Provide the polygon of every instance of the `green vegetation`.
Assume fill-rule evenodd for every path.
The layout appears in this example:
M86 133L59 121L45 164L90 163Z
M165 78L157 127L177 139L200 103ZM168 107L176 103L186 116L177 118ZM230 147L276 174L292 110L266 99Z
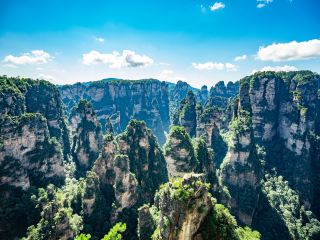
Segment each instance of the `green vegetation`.
M199 231L204 239L217 240L259 240L261 236L259 232L253 231L248 227L243 228L238 226L236 221L234 217L230 214L229 210L220 204L214 204L214 208L204 221Z
M190 137L194 137L196 134L196 117L197 119L196 112L196 100L194 94L192 90L188 91L187 96L181 101L179 110L177 112L174 117L174 124L179 125L185 127L185 128L188 133Z
M194 147L192 143L191 139L189 135L186 131L184 127L176 126L171 126L170 131L165 144L163 147L165 156L171 156L177 162L181 162L181 164L176 164L178 172L193 172L197 171L197 167L199 166L197 159L195 155ZM185 152L189 155L187 156L182 156L177 152L181 150L181 149L185 150Z
M89 234L82 234L78 235L75 239L76 240L90 240L91 239L91 235Z
M126 224L119 222L121 223L117 223L101 240L121 240L122 238L122 233L124 233L126 229ZM91 235L89 234L81 234L76 237L75 236L75 240L89 240L91 239Z
M81 99L76 107L74 107L70 116L70 122L75 125L73 131L72 147L71 152L73 159L77 166L77 176L85 176L86 171L90 170L93 165L94 161L98 158L100 150L102 146L102 138L103 138L100 124L97 120L95 112L90 102L86 101L88 100Z
M239 114L239 116L232 120L232 121L229 125L229 129L236 135L246 132L251 129L252 123L251 115L248 111L242 110L241 110Z
M82 228L82 218L78 214L74 213L70 203L74 200L68 194L61 189L57 188L50 184L46 189L40 188L37 196L33 196L32 199L37 203L37 207L41 209L41 218L37 225L29 226L27 236L23 239L28 240L37 240L56 239L61 238L70 232L74 235L80 232Z
M121 240L122 238L122 233L124 233L126 229L126 224L122 223L117 223L108 233L108 234L103 237L102 240Z
M172 187L173 195L174 199L183 201L187 201L195 192L194 193L195 186L193 185L189 185L183 184L183 179L181 178L177 178L172 181L172 186L167 186L167 189L168 191L168 187ZM197 185L197 188L204 184L201 181L197 182L191 183ZM208 189L210 185L208 184L207 184L204 186Z
M172 126L170 129L169 135L167 139L167 141L163 148L164 148L164 154L167 155L171 154L173 149L172 150L172 146L171 142L172 138L179 140L179 143L177 147L180 148L186 149L188 152L189 150L192 155L193 147L192 142L190 137L187 133L184 127L178 126Z
M154 194L160 185L168 180L167 172L166 167L166 163L163 154L156 137L153 134L144 121L134 120L130 120L129 124L124 132L116 137L117 142L123 141L130 147L127 152L123 152L129 157L129 167L130 172L134 174L138 182L141 187L141 203L151 202L153 198ZM146 145L141 144L143 141ZM146 165L148 169L144 169Z
M278 176L274 174L266 174L264 183L263 184L263 192L266 196L272 208L276 210L277 214L282 218L285 224L289 231L291 239L297 240L299 239L314 240L319 239L320 235L320 223L314 216L311 211L306 211L304 207L300 203L299 197L296 192L291 189L287 181L284 180L282 176Z

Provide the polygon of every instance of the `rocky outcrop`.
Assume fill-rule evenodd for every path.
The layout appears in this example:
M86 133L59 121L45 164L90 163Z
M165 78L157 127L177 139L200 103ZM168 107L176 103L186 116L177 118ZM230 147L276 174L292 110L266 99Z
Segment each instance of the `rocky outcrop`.
M233 98L238 95L239 91L239 82L228 82L226 86L223 81L219 81L214 87L211 87L209 94L209 98L206 103L206 107L211 107L218 108L223 110L227 107L229 100Z
M100 184L100 189L104 194L106 203L113 206L109 222L114 223L118 221L123 221L127 223L128 227L127 232L133 239L136 234L137 207L145 203L153 201L154 194L161 184L168 180L168 175L166 167L166 163L161 149L157 142L156 137L152 134L151 130L147 128L145 123L137 120L131 120L123 133L115 137L108 135L105 138L102 152L100 158L97 159L92 170L99 178Z
M204 179L201 175L187 175L183 178L181 178L168 183L162 187L155 197L155 203L153 207L157 213L152 213L159 216L157 219L149 219L149 222L155 221L155 226L157 227L154 231L153 239L174 240L172 239L185 240L197 239L195 235L199 229L202 222L211 210L212 208L212 203L205 184L203 183ZM149 208L144 207L139 210L141 217L149 217L153 214L148 214ZM141 237L146 235L142 228L140 229L140 239L149 239ZM140 217L139 222L144 221Z
M197 97L199 102L203 105L205 105L209 97L209 93L208 89L206 85L205 85L201 87L200 92L199 92Z
M19 117L7 116L0 119L0 132L2 144L0 148L1 184L27 190L32 186L44 186L49 182L59 184L63 182L64 177L63 158L61 146L55 139L50 138L49 132L46 119L40 114L25 113Z
M13 78L4 77L0 77L0 112L1 116L7 115L14 116L19 116L24 113L40 113L45 117L49 131L51 137L55 137L61 145L64 153L64 157L66 158L70 151L70 147L68 135L67 125L63 111L63 104L58 89L52 84L46 81L40 80Z
M177 126L173 126L170 130L167 141L164 146L165 159L167 163L169 175L173 177L177 177L178 176L183 177L186 173L195 172L197 169L197 161L192 143L190 138L185 129L185 128Z
M66 107L68 112L70 112L72 108L76 104L78 100L82 98L90 101L97 114L97 118L104 130L105 124L109 116L114 130L117 134L123 131L131 119L137 119L145 121L147 125L154 133L157 136L160 143L164 143L165 139L164 131L168 131L169 125L169 111L168 88L167 83L152 79L132 81L126 80L105 79L105 80L87 83L61 86L59 89L61 93L63 101Z
M0 213L0 238L11 239L20 236L25 233L28 226L34 223L40 215L34 208L34 203L29 199L35 188L44 187L49 183L60 185L64 183L65 175L63 162L67 157L70 150L69 147L68 132L64 118L62 104L57 88L53 85L45 81L36 81L27 79L0 77L0 173L0 205L6 209Z
M194 137L196 134L197 117L196 108L196 101L194 93L190 90L187 94L186 98L185 98L181 101L179 110L176 112L173 120L173 124L175 125L179 125L185 128L190 137Z
M227 131L231 120L233 116L234 106L236 100L235 96L239 93L239 82L234 83L230 82L225 86L224 82L220 82L216 84L216 86L211 88L210 93L210 97L206 96L208 95L207 88L204 86L198 94L197 99L198 103L197 104L193 93L189 92L185 98L181 101L179 110L176 111L173 117L173 124L185 127L188 133L192 137L205 137L208 147L211 147L214 151L216 156L216 164L218 168L220 165L227 152L227 145L221 134L221 131Z
M228 189L231 196L231 211L242 224L251 225L253 216L257 207L260 193L261 168L259 160L257 157L256 150L251 138L252 134L251 124L251 120L247 112L242 111L239 117L232 122L231 121L230 127L231 135L228 144L228 151L226 156L223 161L221 168L221 177L223 185L227 186Z
M253 141L266 148L266 163L268 169L276 168L279 174L285 177L289 182L291 187L298 192L306 207L309 208L313 199L312 166L311 152L313 151L312 141L313 135L319 135L319 128L315 123L319 123L320 115L320 111L318 93L320 79L319 75L304 71L299 72L283 73L273 73L269 72L262 74L257 74L246 80L250 82L250 86L245 93L250 103L249 109L252 117Z
M319 121L319 102L318 93L320 76L311 72L302 71L300 72L280 73L268 72L258 73L241 80L239 99L234 118L230 125L232 136L229 141L229 148L227 156L224 160L221 174L223 182L228 186L232 200L232 211L242 222L250 224L259 198L259 175L265 170L276 169L278 174L284 177L288 182L290 187L296 191L307 209L314 208L311 204L316 194L313 177L317 169L312 169L313 163L311 156L314 151L311 143L314 135L319 135L319 130L315 123ZM260 160L264 163L265 168L259 167ZM250 203L249 207L240 205L244 202Z
M225 81L220 81L213 87L211 87L210 92L210 97L214 96L218 96L228 98L236 96L239 92L239 85L240 87L239 81L235 82L228 82L226 86L224 82Z
M72 139L72 147L71 151L72 155L77 167L77 172L79 176L84 176L86 172L92 167L94 162L98 157L102 147L102 133L100 124L93 109L91 104L87 101L82 99L75 108L74 107L70 116L70 120Z
M204 176L200 174L188 174L181 178L176 178L167 183L160 188L155 197L154 205L150 206L145 205L139 209L139 239L144 240L150 239L151 235L153 240L197 240L201 239L205 240L210 239L219 240L232 240L249 239L245 237L249 235L253 239L260 239L259 233L253 232L249 229L238 228L236 222L226 209L221 204L216 204L216 200L210 196ZM250 234L242 236L238 233L247 231ZM148 228L145 227L144 223L147 223Z
M210 184L210 192L221 202L228 204L229 200L220 183L217 176L215 162L215 156L213 151L207 145L204 137L196 138L192 141L187 133L183 127L173 126L170 131L166 144L164 145L165 157L167 164L169 175L171 177L182 177L189 173L202 173L206 181L206 182Z
M173 123L174 121L174 117L175 115L178 111L179 110L181 101L186 97L189 91L191 91L196 95L197 95L199 90L190 86L188 83L181 81L179 81L175 84L173 84L169 85L169 101L170 107L169 105L170 117L170 122Z

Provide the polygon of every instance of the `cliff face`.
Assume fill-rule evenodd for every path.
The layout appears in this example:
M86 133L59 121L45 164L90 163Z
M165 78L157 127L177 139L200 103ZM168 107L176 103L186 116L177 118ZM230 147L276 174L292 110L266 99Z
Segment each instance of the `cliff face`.
M202 173L206 181L206 182L210 184L210 192L221 202L228 204L229 202L228 196L219 182L216 170L215 160L216 156L210 147L208 147L204 137L196 138L191 140L185 129L183 127L173 126L171 129L164 147L165 158L167 163L168 171L170 177L182 177L189 173Z
M77 166L77 173L83 176L92 167L94 162L98 157L102 147L102 133L100 124L97 119L96 115L93 109L91 104L85 100L80 100L77 106L73 108L72 112L70 116L70 120L72 139L72 147L71 151L73 159Z
M46 120L41 114L32 114L28 113L17 117L7 116L0 119L1 126L0 131L1 139L3 142L0 153L1 175L1 185L11 186L28 190L32 186L44 186L49 182L54 182L58 184L63 182L64 177L63 158L61 146L55 139L50 138L50 136Z
M211 87L209 94L209 98L206 104L206 106L219 108L224 110L227 106L230 99L238 95L239 91L239 82L228 82L226 86L223 81L219 81L214 87Z
M181 101L187 96L189 91L191 91L195 94L197 94L199 90L191 87L188 83L182 81L178 81L177 84L173 85L174 84L169 85L172 87L169 90L169 104L170 118L170 122L173 123L174 121L175 115L178 111L179 110Z
M251 139L251 119L245 111L240 113L244 115L240 116L230 124L230 133L228 145L228 151L226 157L225 157L221 166L221 178L224 185L228 187L229 192L231 196L231 212L238 218L240 222L247 225L251 225L253 216L258 203L260 191L259 189L261 177L261 168L258 156L257 156L255 147Z
M124 130L130 119L137 119L145 121L147 125L154 133L162 144L165 140L164 132L169 130L169 112L168 91L168 87L166 83L151 79L149 80L130 81L124 80L104 80L82 84L66 85L59 88L63 101L66 106L68 113L79 99L83 98L91 102L93 107L95 110L99 121L103 129L109 116L113 127L113 129L117 134Z
M168 239L188 240L195 239L195 236L203 220L212 208L212 203L208 194L208 190L203 182L205 180L199 175L191 175L181 179L175 180L174 182L166 184L157 194L155 197L155 207L159 212L159 219L156 224L157 228L155 231L156 235L154 239Z
M319 135L319 114L320 110L318 94L320 78L319 76L310 72L297 72L295 73L283 74L267 73L264 75L254 75L250 80L250 86L244 94L249 99L245 101L250 103L249 110L252 116L253 140L254 142L266 148L266 164L268 169L276 167L279 174L283 176L289 181L292 188L298 192L306 207L310 207L313 198L312 165L311 153L315 147L312 143L313 135Z
M179 125L185 128L190 137L194 137L196 134L197 119L196 106L196 101L194 93L191 91L189 91L186 97L181 101L179 109L175 114L173 118L173 124L175 125Z
M213 88L212 86L209 93L210 97L217 96L228 98L233 97L237 95L239 91L239 81L235 82L228 82L226 86L224 82L225 81L219 81Z
M209 93L208 89L206 85L205 85L201 87L200 92L199 91L197 98L198 96L198 101L203 105L205 105L209 97Z
M173 177L182 176L187 173L194 172L197 170L197 161L192 143L190 138L186 131L183 127L174 126L170 130L170 132L168 136L167 141L164 146L164 151L167 164L168 168L169 175Z
M133 239L136 233L137 207L141 206L141 204L153 201L154 194L160 185L168 180L168 176L166 168L166 163L164 157L155 137L142 121L131 120L128 125L125 132L114 138L112 135L108 135L105 139L101 157L97 159L92 170L99 178L101 191L104 192L105 200L109 205L113 204L113 208L110 217L111 224L121 220L127 223L128 227L127 232Z
M3 77L0 77L0 111L1 115L19 116L24 113L40 113L45 117L49 131L51 137L55 137L61 145L65 156L69 153L70 147L68 137L67 123L66 123L63 111L63 104L58 90L54 85L42 80L37 81L29 79L19 79Z
M65 175L63 161L66 157L69 151L68 133L63 114L62 105L57 88L53 85L44 81L35 81L28 79L18 79L1 77L0 82L0 156L0 184L1 206L5 206L6 210L1 212L1 218L0 239L4 236L12 238L25 232L27 227L38 217L38 213L34 213L34 207L30 199L30 195L34 188L45 186L49 183L60 185L64 182ZM31 217L27 217L28 214L35 214Z
M290 187L298 193L300 200L307 209L313 209L312 203L317 195L314 178L317 173L318 169L312 169L314 162L314 154L313 136L319 134L317 123L319 122L319 100L318 96L319 82L319 76L310 72L277 73L271 72L259 73L241 80L239 99L236 109L235 116L230 125L229 151L223 163L221 174L223 182L228 186L232 200L232 211L242 222L250 224L254 213L258 205L261 174L264 171L270 171L275 168L278 174L288 181ZM241 206L244 201L249 206Z

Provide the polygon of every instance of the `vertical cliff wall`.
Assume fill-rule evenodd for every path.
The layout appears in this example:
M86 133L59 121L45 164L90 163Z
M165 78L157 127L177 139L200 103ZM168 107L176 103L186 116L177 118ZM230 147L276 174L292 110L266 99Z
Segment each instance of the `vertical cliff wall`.
M154 133L160 142L164 144L165 136L164 132L167 132L169 128L169 108L168 87L166 83L151 79L146 80L139 80L135 81L121 80L103 80L95 82L91 82L87 83L61 86L59 89L67 111L69 112L79 99L83 98L91 102L103 129L109 117L113 127L113 129L117 134L124 130L130 119L137 119L145 121L147 125Z

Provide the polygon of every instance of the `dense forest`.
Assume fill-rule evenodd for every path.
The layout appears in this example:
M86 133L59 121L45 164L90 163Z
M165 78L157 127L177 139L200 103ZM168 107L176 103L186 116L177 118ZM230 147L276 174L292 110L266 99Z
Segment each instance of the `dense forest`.
M320 121L320 75L309 71L289 72L258 72L233 83L220 82L208 90L207 85L198 90L181 81L175 84L149 79L134 81L118 79L104 79L99 81L58 86L42 80L0 76L0 239L49 240L68 239L85 240L136 240L260 240L320 240Z

